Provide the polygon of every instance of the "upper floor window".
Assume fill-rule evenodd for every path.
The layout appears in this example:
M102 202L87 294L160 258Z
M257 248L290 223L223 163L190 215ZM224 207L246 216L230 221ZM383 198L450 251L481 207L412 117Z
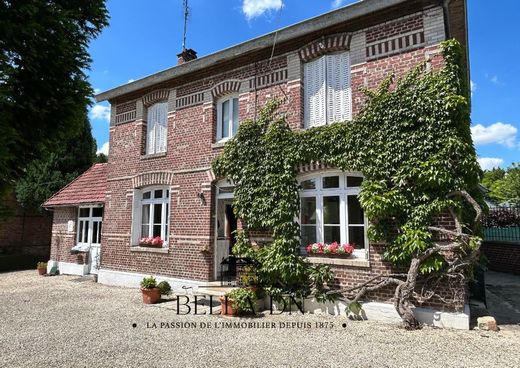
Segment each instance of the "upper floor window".
M78 221L77 244L82 245L101 244L101 231L103 212L103 207L80 207L78 214Z
M221 141L226 140L234 136L238 130L239 120L239 102L238 97L234 96L228 96L218 101L217 108L217 141Z
M167 116L168 106L166 102L162 102L151 105L148 109L147 116L146 150L146 154L151 154L163 152L166 152L167 142Z
M304 116L305 128L309 128L328 124L341 121L352 120L351 97L350 60L349 52L342 52L342 53L326 55L304 64Z
M302 248L317 242L328 243L338 242L340 244L351 243L355 248L354 255L364 256L367 245L366 234L367 222L358 199L361 184L363 180L361 174L330 172L325 172L302 177L300 181L300 209L301 243Z

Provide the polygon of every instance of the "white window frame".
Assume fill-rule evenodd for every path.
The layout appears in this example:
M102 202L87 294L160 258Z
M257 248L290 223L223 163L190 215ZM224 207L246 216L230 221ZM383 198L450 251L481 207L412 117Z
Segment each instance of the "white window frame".
M152 105L147 108L147 122L145 151L147 155L166 152L167 150L168 119L168 102L159 102ZM156 118L157 114L163 110L164 117L161 116L160 121ZM164 134L164 141L161 140L161 133ZM163 132L161 131L161 127L165 128Z
M153 220L154 207L157 205L161 205L161 234L160 236L163 241L163 247L168 247L169 241L169 234L171 230L170 226L171 200L171 188L168 186L150 186L134 190L133 228L132 234L134 234L132 244L138 247L140 238L148 237L152 237L154 224ZM143 206L146 205L150 205L149 210L148 234L142 234L142 228L143 224L142 220ZM155 192L157 190L163 190L163 198L154 198ZM144 194L150 191L150 199L143 199Z
M93 208L103 208L103 206L79 206L78 209L77 232L76 237L76 241L77 245L88 246L93 245L91 244L100 245L101 243L101 230L103 217L93 216ZM99 242L95 243L92 242L93 236L93 230L95 221L98 223L98 234L97 234ZM80 214L82 209L89 209L89 216L81 216ZM85 233L83 231L85 224L88 224L87 237L87 242L84 238Z
M307 180L316 179L316 189L299 189L300 204L301 206L301 198L307 198L312 197L316 199L316 242L324 242L323 204L323 197L335 196L339 196L340 200L340 232L341 244L349 243L349 226L364 227L364 248L354 250L353 256L357 258L368 258L368 252L369 246L367 234L368 220L364 215L363 224L349 224L348 217L348 210L347 206L348 196L360 194L360 187L347 187L347 176L364 178L361 173L354 172L328 171L321 171L302 175L297 178L299 184ZM339 188L323 189L323 177L339 176ZM301 244L301 251L305 254L305 246L308 244ZM302 222L301 217L301 210L298 219L300 226Z
M217 142L224 142L232 138L237 132L237 131L234 131L234 126L233 122L234 118L233 99L237 101L237 110L238 115L237 117L238 121L237 126L237 130L240 123L240 114L239 110L240 108L239 97L235 94L231 94L221 98L217 102ZM222 120L223 104L228 101L229 101L230 108L229 113L230 117L228 123L227 121L229 136L223 136L223 118Z
M304 64L303 68L304 78L304 125L305 129L326 125L339 121L352 121L352 88L350 54L347 50L342 52L327 54L308 62ZM339 97L340 101L329 101L333 98L331 95L338 92L333 88L334 78L340 78L333 72L328 72L331 65L335 62L334 57L343 56L346 58L347 68L345 77L347 81L346 89L344 90L345 96ZM319 91L315 91L311 96L310 74L313 74L315 79L320 76L320 72L324 73ZM335 112L329 111L334 108L338 103L343 109L342 115L345 117L339 119L335 118ZM310 100L314 97L314 103L319 105L318 111L311 111ZM323 94L322 100L316 99L316 93ZM320 121L312 123L313 118L316 119L316 115L320 116Z

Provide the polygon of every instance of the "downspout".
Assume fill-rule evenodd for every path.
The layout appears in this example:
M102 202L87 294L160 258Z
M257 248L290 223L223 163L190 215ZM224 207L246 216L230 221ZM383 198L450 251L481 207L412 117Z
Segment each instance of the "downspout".
M443 7L444 26L445 30L446 38L447 39L451 38L451 30L449 22L449 17L450 19L449 12L449 5L451 1L452 0L444 0L443 3L442 7Z
M467 88L468 92L468 98L471 109L471 85L470 76L469 53L469 34L468 30L467 7L467 0L459 0L464 3L464 7L465 15L464 13L465 21L465 46L466 77ZM446 39L452 38L450 22L450 14L449 7L452 0L444 0L442 5L443 9L444 25L445 29Z

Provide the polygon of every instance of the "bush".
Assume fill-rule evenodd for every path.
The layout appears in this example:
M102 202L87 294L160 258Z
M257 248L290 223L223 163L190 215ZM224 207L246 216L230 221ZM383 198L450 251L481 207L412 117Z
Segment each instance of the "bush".
M170 284L166 281L162 281L156 286L160 289L161 295L169 295L171 292L171 288Z
M141 288L146 289L152 289L157 287L157 283L155 278L151 276L149 277L144 277L140 284Z
M483 220L483 227L516 227L520 226L520 208L509 208L499 208L491 209L487 215Z
M228 298L233 301L233 307L239 314L256 313L254 308L256 304L257 300L256 294L250 289L244 288L237 288L226 294Z

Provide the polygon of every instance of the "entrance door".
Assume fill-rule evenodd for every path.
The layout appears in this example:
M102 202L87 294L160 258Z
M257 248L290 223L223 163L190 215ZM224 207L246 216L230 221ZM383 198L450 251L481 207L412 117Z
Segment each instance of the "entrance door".
M78 235L77 244L84 246L88 251L88 272L91 274L97 274L100 266L101 231L103 211L103 207L83 207L79 209L78 222Z

